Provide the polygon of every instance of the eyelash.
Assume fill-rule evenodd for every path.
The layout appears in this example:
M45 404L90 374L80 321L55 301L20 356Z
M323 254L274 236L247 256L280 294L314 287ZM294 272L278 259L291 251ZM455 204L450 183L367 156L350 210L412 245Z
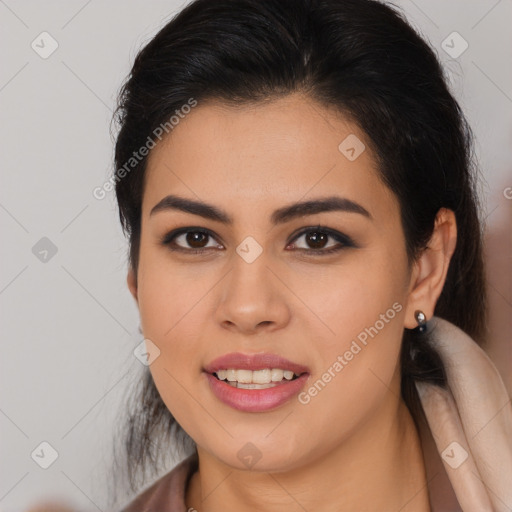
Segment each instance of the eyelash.
M286 245L288 245L304 235L312 232L325 234L337 241L342 245L335 246L328 249L295 249L305 253L321 256L332 254L340 251L346 248L357 246L352 239L346 235L325 227L318 225L303 229ZM190 233L200 233L216 239L212 232L206 229L202 228L187 227L178 229L170 232L163 236L161 240L161 244L168 247L168 250L182 252L188 254L203 254L212 248L194 249L188 249L172 245L173 240L180 235Z

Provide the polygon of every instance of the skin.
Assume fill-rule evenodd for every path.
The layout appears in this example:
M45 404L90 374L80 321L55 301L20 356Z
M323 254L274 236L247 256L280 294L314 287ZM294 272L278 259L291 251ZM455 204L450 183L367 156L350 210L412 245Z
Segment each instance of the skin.
M199 103L149 155L142 209L142 230L138 273L128 272L128 286L138 305L144 337L151 340L162 352L149 367L161 397L179 423L198 445L199 467L186 491L186 505L202 512L234 510L289 511L381 510L430 511L420 440L409 411L400 396L399 352L403 330L417 327L414 312L420 308L430 319L443 286L456 242L456 222L452 211L441 209L429 247L412 266L408 265L397 197L381 182L367 136L353 122L298 93L263 104L236 108L213 102ZM203 367L218 356L235 351L247 353L271 352L310 367L312 384L347 350L359 333L371 326L396 303L403 307L329 384L305 406L295 398L273 410L260 413L240 412L217 400L202 373ZM351 199L367 209L372 218L351 212L320 212L273 226L270 221L272 211L294 202L326 197L334 194ZM170 193L216 205L235 219L232 227L182 211L163 211L150 215L151 208ZM326 256L305 253L315 248L307 234L295 237L300 230L320 224L352 238L357 245ZM208 252L202 255L174 252L159 242L169 231L184 227L209 229L214 235L202 241ZM355 134L367 147L355 161L349 161L337 147L350 134ZM250 265L236 253L236 247L250 235L264 250ZM249 471L236 454L249 441L261 452L261 460ZM182 235L174 242L185 250L193 248ZM323 247L334 247L339 243L329 236Z

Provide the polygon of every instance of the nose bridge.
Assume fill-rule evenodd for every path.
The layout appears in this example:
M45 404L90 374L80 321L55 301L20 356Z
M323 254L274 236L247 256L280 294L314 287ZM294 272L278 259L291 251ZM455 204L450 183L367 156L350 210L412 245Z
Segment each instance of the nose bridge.
M218 319L220 323L236 326L241 330L252 331L260 325L268 325L281 326L287 321L289 314L284 288L279 283L271 269L272 265L268 253L253 239L246 239L236 248L236 254L233 255L232 268L223 283L223 288L218 310Z

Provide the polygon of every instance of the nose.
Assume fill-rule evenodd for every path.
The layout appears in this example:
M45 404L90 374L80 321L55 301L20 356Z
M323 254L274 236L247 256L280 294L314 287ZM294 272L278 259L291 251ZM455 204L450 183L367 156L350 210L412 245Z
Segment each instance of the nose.
M221 282L221 292L216 314L217 321L223 328L245 334L254 334L260 332L271 332L284 327L289 323L291 314L289 305L290 293L282 281L284 276L279 277L279 272L269 266L269 262L263 253L254 262L248 263L236 255L232 269Z

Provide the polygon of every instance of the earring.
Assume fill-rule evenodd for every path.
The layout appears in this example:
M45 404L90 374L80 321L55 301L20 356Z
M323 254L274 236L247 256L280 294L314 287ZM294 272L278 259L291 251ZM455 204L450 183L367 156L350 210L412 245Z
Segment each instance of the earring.
M420 310L416 310L418 311L415 311L415 318L418 324L418 325L417 329L419 333L424 333L427 329L426 322L426 317L424 313Z

